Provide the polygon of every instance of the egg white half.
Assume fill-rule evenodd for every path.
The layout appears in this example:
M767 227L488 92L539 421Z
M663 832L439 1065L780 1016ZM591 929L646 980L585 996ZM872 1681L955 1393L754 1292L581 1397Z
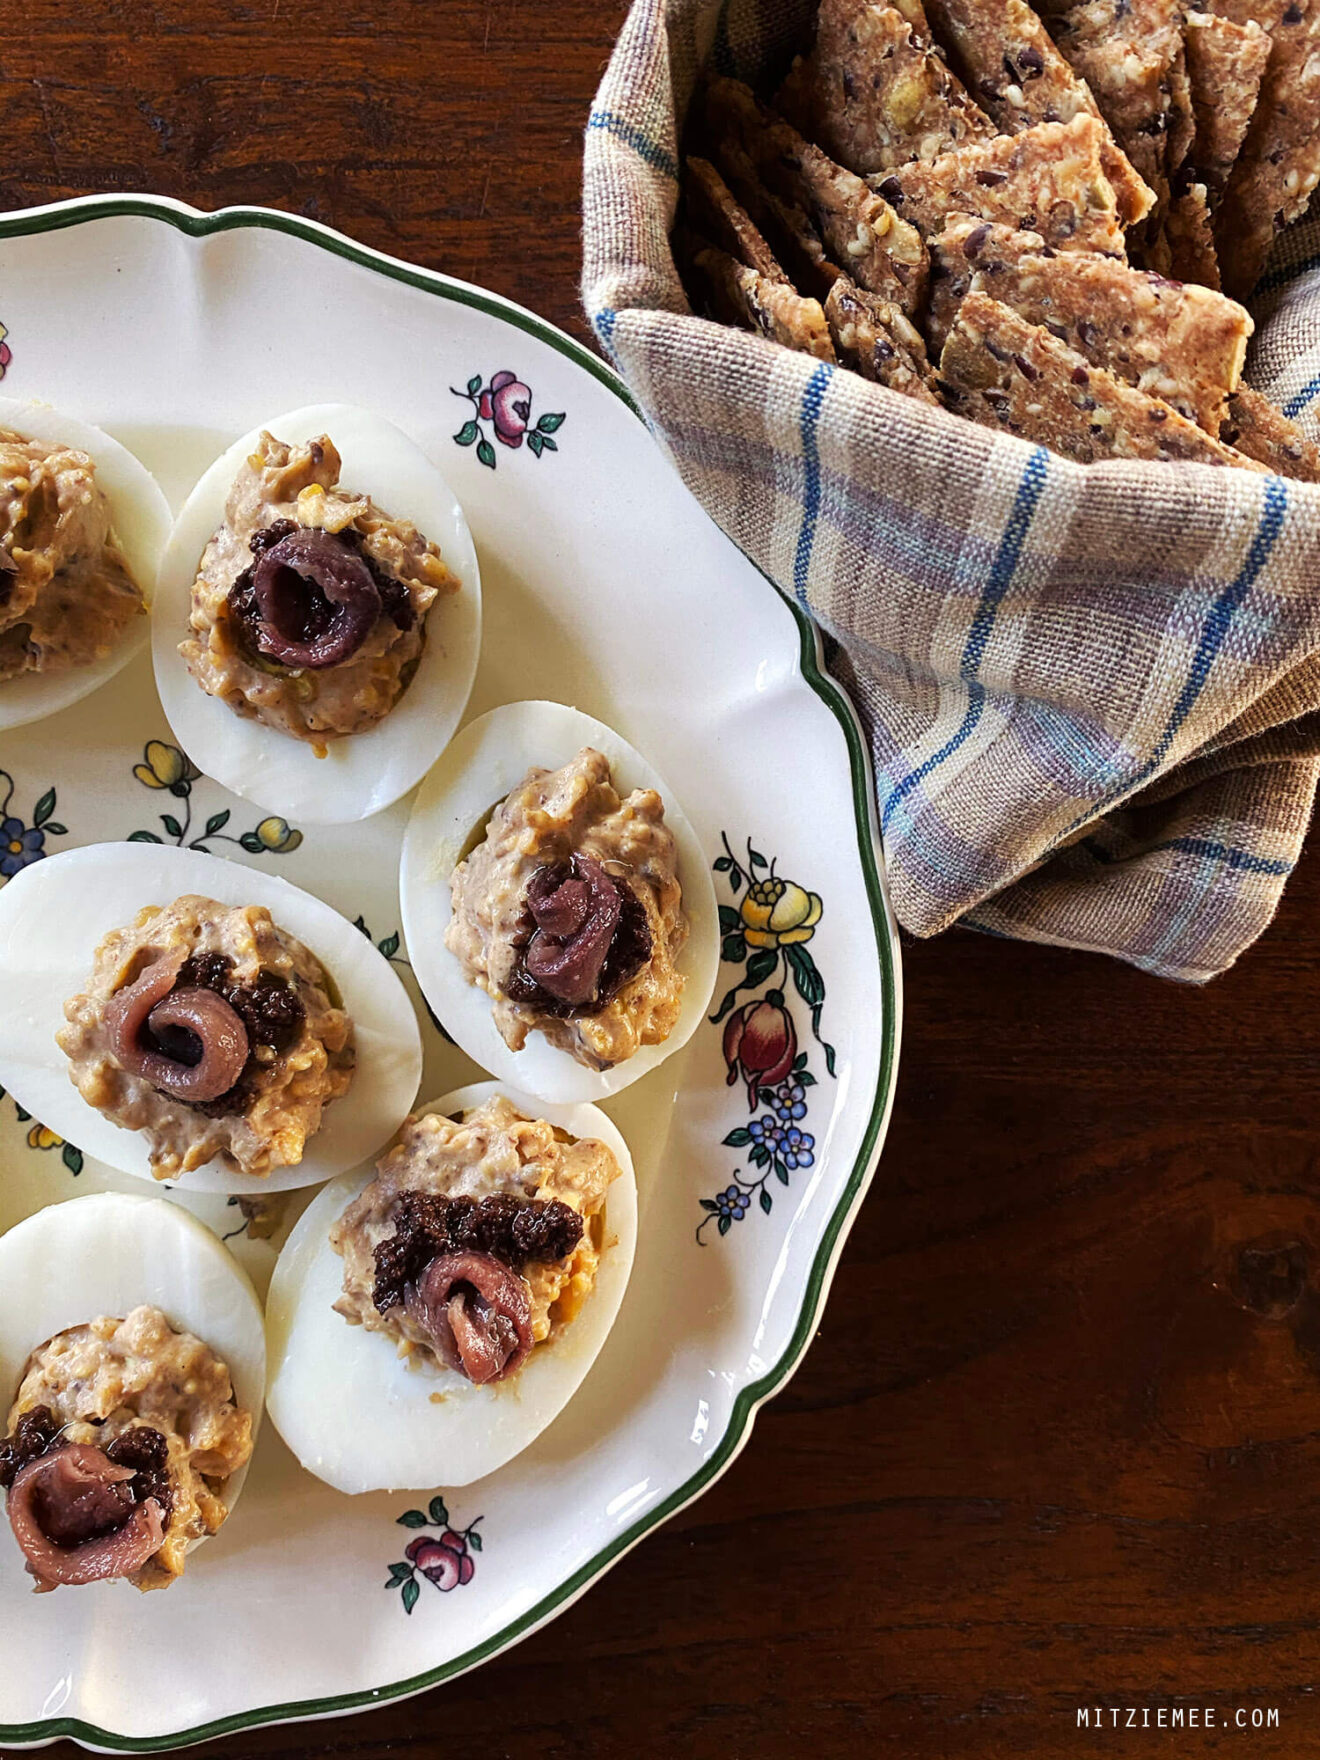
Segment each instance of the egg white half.
M547 1102L570 1103L601 1099L630 1085L680 1048L700 1024L712 995L719 962L718 910L705 854L677 798L648 761L608 726L569 706L543 701L527 701L502 706L473 721L456 737L419 791L404 839L400 879L401 912L410 960L424 995L455 1041L483 1068ZM443 943L452 912L451 877L462 853L478 830L482 836L492 811L535 765L557 770L586 746L599 750L610 761L613 784L622 797L638 787L658 790L677 846L677 870L690 933L676 965L686 979L678 1021L667 1039L604 1071L590 1070L534 1030L521 1051L511 1051L495 1026L489 995L468 981L458 958Z
M142 1304L158 1307L177 1330L190 1332L208 1345L229 1368L237 1404L251 1413L254 1443L262 1418L266 1371L265 1337L260 1305L249 1280L209 1229L167 1199L103 1192L51 1206L32 1215L0 1237L0 1429L15 1396L30 1354L59 1332L105 1316L121 1318ZM249 1471L245 1464L225 1482L224 1498L231 1512Z
M308 1140L303 1161L261 1179L211 1163L168 1181L189 1190L257 1195L317 1183L337 1175L383 1148L407 1114L420 1084L422 1053L416 1013L396 973L366 936L326 904L277 876L201 852L137 843L105 843L66 851L23 869L0 890L0 969L4 974L4 1007L0 1011L0 1083L37 1119L97 1159L152 1181L145 1135L118 1126L84 1101L69 1076L69 1061L56 1042L66 1000L86 988L97 945L110 930L132 924L141 908L197 893L230 906L264 905L275 922L307 946L331 976L353 1021L358 1064L348 1093L326 1106L321 1128Z
M271 1420L304 1467L339 1491L410 1490L464 1485L490 1474L522 1452L567 1404L597 1357L617 1315L632 1267L638 1226L635 1176L629 1148L614 1124L593 1105L550 1106L504 1083L486 1082L459 1089L419 1109L423 1113L457 1114L502 1093L526 1116L545 1120L575 1136L604 1142L623 1170L607 1191L604 1242L595 1284L581 1312L554 1340L538 1345L512 1381L479 1388L455 1371L408 1367L388 1336L352 1326L332 1308L343 1289L343 1260L329 1245L329 1228L374 1176L374 1168L362 1169L324 1188L299 1220L276 1265L267 1302L267 1345L271 1367L268 1402Z
M0 427L31 439L68 446L86 453L95 463L95 480L109 501L113 533L133 577L150 608L159 563L169 536L171 520L169 505L154 477L132 452L100 429L46 405L0 397ZM117 674L146 644L149 626L146 615L135 619L109 653L85 667L48 674L28 673L0 684L0 730L23 726L75 704Z
M387 807L413 787L446 746L466 707L478 661L481 631L481 589L476 555L463 511L436 465L406 434L380 416L352 405L325 403L275 417L238 440L208 469L189 495L176 521L162 561L151 622L156 683L165 712L179 743L208 775L242 797L305 824L356 822ZM192 589L205 547L224 519L225 499L246 457L254 450L263 428L290 445L328 434L342 456L341 484L348 493L365 493L388 515L409 520L438 546L448 570L461 582L458 592L436 599L426 618L426 643L415 675L396 705L369 731L329 741L329 755L319 759L305 741L238 715L195 683L177 647L188 636Z

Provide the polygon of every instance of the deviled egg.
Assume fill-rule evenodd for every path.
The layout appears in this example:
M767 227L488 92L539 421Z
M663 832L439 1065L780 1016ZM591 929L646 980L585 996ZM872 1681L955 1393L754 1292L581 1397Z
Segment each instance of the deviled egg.
M548 1106L501 1083L481 1083L450 1093L411 1118L378 1166L340 1179L320 1192L295 1227L274 1271L267 1306L270 1418L304 1467L336 1488L349 1493L466 1484L493 1471L525 1449L564 1407L594 1362L616 1317L632 1266L637 1216L635 1177L627 1144L607 1117L593 1106Z
M630 1084L684 1044L705 1014L720 958L717 907L702 848L674 795L641 755L607 726L566 705L533 701L503 706L472 722L454 740L419 792L405 837L400 880L403 924L414 970L427 1000L456 1042L484 1068L546 1101L570 1103L601 1098Z
M104 1193L49 1206L0 1237L0 1408L6 1415L0 1450L0 1480L18 1553L4 1558L5 1571L23 1563L39 1591L124 1577L141 1590L166 1587L183 1572L186 1553L225 1522L242 1488L262 1414L265 1379L265 1337L260 1306L246 1277L207 1228L166 1200Z
M480 642L480 582L475 553L463 513L436 465L408 436L380 417L349 404L307 407L273 419L236 442L201 477L176 520L162 563L153 621L153 654L160 698L177 739L209 775L246 799L307 823L353 822L385 808L415 784L443 749L462 717L475 673Z
M48 406L0 398L0 728L13 728L52 714L83 698L119 671L144 645L148 632L147 611L170 525L169 505L154 478L132 453L100 429Z
M112 843L66 851L20 871L0 892L0 967L5 973L6 1008L0 1013L0 1081L26 1110L89 1154L127 1173L179 1181L192 1190L255 1193L317 1183L355 1166L389 1140L417 1095L422 1049L415 1011L394 970L367 938L332 908L281 878L204 853L139 843Z

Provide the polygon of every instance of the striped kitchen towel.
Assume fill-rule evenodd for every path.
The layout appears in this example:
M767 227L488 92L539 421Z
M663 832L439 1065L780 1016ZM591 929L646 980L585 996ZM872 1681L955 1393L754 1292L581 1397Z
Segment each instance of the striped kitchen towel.
M692 316L667 243L675 208L679 129L699 71L707 64L752 80L784 60L813 0L635 0L587 125L584 197L584 302L601 345L622 374L684 480L731 538L838 641L834 665L869 729L892 900L902 925L922 937L961 922L989 933L1111 953L1161 975L1202 982L1228 966L1268 925L1305 834L1320 773L1320 487L1232 469L1132 462L1083 467L764 340ZM1320 406L1320 224L1285 233L1253 306L1258 328L1249 377L1316 435Z

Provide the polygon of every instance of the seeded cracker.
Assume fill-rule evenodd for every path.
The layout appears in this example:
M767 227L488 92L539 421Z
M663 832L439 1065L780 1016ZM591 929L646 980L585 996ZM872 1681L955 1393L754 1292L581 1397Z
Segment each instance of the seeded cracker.
M1159 232L1147 253L1148 267L1178 280L1198 283L1207 288L1217 290L1222 286L1207 188L1203 183L1193 183L1173 199L1162 217Z
M685 164L682 185L688 219L692 227L741 263L771 280L788 284L788 278L766 240L750 216L734 196L714 166L701 157L690 157Z
M1208 13L1188 13L1184 38L1196 131L1190 157L1196 173L1214 197L1222 191L1241 150L1256 105L1270 50L1270 36L1255 21L1242 24Z
M837 161L859 175L881 171L914 159L933 159L968 139L992 137L996 129L939 55L933 53L917 6L917 27L894 6L862 0L821 0L813 49L795 63L775 102L784 115Z
M1126 249L1114 189L1103 171L1101 153L1106 129L1095 117L1083 113L1068 123L1043 123L1015 136L1002 136L989 143L967 145L928 164L913 164L873 181L876 188L925 234L938 233L946 216L958 212L1042 233L1047 245L1066 250L1100 250L1123 258Z
M1101 116L1091 93L1055 46L1038 15L1022 0L925 0L932 27L950 53L967 86L1003 133L1015 134L1042 122L1066 122L1083 113ZM1102 149L1104 169L1115 189L1124 226L1142 220L1156 199L1111 136Z
M835 355L820 302L800 296L792 287L772 280L736 261L724 251L696 242L689 256L696 280L706 296L712 316L719 321L759 332L770 340L833 363Z
M1003 428L1082 463L1114 458L1195 461L1219 465L1246 464L1245 460L1160 401L1147 396L1105 370L1091 366L1082 355L983 293L973 292L965 299L941 356L939 379L952 408L988 426Z
M825 303L825 314L839 360L866 378L935 406L940 402L933 388L933 375L922 336L896 306L840 278Z
M1320 482L1320 450L1283 411L1250 387L1241 386L1229 401L1227 417L1220 433L1221 440L1277 473L1307 482Z
M843 272L829 260L823 241L806 212L766 189L748 154L735 142L725 139L711 149L718 154L719 168L734 194L766 238L793 285L804 294L824 302L833 284Z
M1234 302L1201 286L1178 284L1099 255L1083 253L1041 253L1036 237L962 219L952 223L933 245L936 262L951 272L936 279L937 291L956 281L1009 307L1029 324L1042 326L1093 365L1104 368L1218 436L1228 396L1238 386L1253 325L1248 312Z
M805 211L829 254L860 286L891 300L910 315L922 309L928 273L927 253L919 232L858 177L837 164L757 101L747 86L722 78L707 88L705 109L706 125L714 139L731 137L752 161L763 180L781 199Z
M1240 298L1249 295L1262 270L1276 231L1302 215L1320 178L1320 0L1289 0L1272 34L1273 44L1257 107L1240 157L1233 171L1215 224L1225 286Z
M1048 7L1054 39L1076 73L1086 81L1118 141L1145 182L1162 198L1166 191L1164 140L1170 102L1170 71L1181 44L1181 8L1177 0L1084 0L1073 7Z
M982 220L977 216L950 214L942 231L931 239L931 298L925 324L931 350L938 355L977 273L983 271L992 282L1025 257L1079 254L1051 252L1040 233ZM998 297L992 285L987 290Z

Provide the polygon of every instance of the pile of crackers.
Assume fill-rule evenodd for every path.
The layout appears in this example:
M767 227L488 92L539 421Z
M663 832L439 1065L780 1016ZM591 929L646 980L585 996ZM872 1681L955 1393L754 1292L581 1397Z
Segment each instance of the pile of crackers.
M1017 434L1081 462L1130 457L1228 464L1320 482L1320 452L1289 417L1241 381L1252 318L1239 302L1255 285L1277 231L1302 215L1320 178L1320 0L1035 0L821 0L813 35L767 102L737 80L714 79L698 94L690 119L675 249L695 305L713 317L846 367L901 393Z

